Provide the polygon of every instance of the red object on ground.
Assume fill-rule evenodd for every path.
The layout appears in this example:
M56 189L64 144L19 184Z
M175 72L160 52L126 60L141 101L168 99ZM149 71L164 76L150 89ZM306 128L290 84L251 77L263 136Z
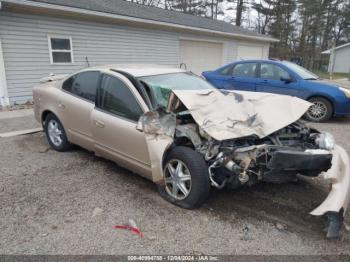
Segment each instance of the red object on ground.
M117 225L113 228L116 229L121 229L128 230L138 235L142 238L144 237L143 233L137 228L131 227L133 226L125 225Z

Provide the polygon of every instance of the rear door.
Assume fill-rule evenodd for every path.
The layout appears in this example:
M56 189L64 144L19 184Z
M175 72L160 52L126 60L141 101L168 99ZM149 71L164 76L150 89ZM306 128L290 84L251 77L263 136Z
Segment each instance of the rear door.
M258 92L265 92L279 94L294 96L298 96L300 91L298 87L298 82L292 78L292 77L286 70L279 66L271 63L260 63L259 78L257 82L256 88ZM284 81L289 78L292 81Z
M233 65L231 69L227 71L227 73L225 77L226 81L225 89L238 90L251 91L255 91L256 87L257 75L257 63L251 62L246 62L242 63L238 63Z
M141 97L130 81L122 75L116 73L112 75L108 74L103 74L101 78L101 84L98 92L98 96L96 106L92 113L92 123L93 135L95 142L95 151L97 155L100 155L117 162L121 165L125 167L147 177L151 177L151 168L147 145L144 133L140 132L136 128L139 117L148 109Z
M99 84L100 76L100 71L86 71L74 75L65 81L62 86L62 94L58 99L57 106L59 111L58 114L67 134L69 140L73 143L81 146L89 150L93 150L93 141L91 125L91 114L95 106L96 91Z

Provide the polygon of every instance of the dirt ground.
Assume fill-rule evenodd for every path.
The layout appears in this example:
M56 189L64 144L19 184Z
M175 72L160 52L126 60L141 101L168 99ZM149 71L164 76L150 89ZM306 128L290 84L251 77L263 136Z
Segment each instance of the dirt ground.
M199 209L191 211L178 208L161 199L154 184L82 149L77 148L67 153L58 153L49 148L43 133L0 139L0 254L218 254L350 254L350 234L345 229L340 240L330 241L325 239L325 220L307 214L326 198L329 189L328 185L320 179L301 179L296 182L282 185L262 184L253 187L236 190L213 191L207 203ZM340 118L325 124L317 124L317 128L333 133L337 141L350 153L350 118ZM127 231L113 229L114 225L126 223L133 219L144 234L144 239ZM348 214L345 221L350 225L350 218Z

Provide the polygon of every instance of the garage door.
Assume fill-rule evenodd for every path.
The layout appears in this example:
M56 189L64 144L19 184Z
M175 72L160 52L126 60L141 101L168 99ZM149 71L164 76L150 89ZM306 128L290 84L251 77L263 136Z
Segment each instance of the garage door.
M262 59L263 57L263 49L262 47L254 46L238 46L237 54L237 58L238 60L257 59Z
M184 63L186 65L187 69L199 75L204 71L216 69L222 65L222 44L200 41L180 40L180 63Z

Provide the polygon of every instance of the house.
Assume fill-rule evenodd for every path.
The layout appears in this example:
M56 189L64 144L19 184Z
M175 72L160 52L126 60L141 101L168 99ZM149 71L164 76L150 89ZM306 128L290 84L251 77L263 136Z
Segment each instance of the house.
M341 45L334 48L334 53L332 56L331 51L332 49L327 50L322 52L321 54L328 54L330 55L328 68L328 72L330 72L333 67L333 72L340 73L350 73L350 43L346 43L348 44Z
M0 97L2 106L18 103L23 103L32 99L32 87L37 84L40 78L53 74L67 74L86 67L104 64L121 63L147 63L186 67L196 73L215 68L237 59L262 58L268 57L270 43L278 40L237 27L227 23L158 8L144 6L121 0L0 0Z

